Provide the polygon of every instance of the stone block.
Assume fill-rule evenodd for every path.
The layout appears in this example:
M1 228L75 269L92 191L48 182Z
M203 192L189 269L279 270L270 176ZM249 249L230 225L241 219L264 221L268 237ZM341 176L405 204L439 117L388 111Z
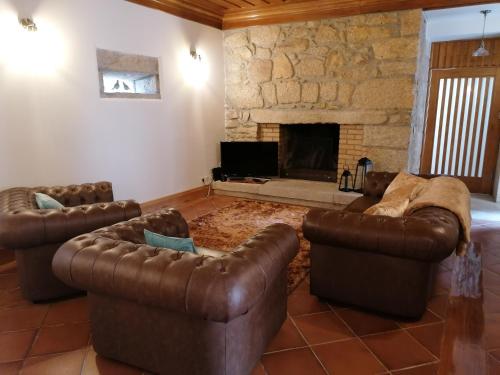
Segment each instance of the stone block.
M370 41L381 39L386 39L396 35L395 27L385 26L363 26L349 26L346 31L347 43L364 43Z
M313 58L306 58L299 62L299 63L296 67L296 71L298 76L302 77L306 77L323 76L325 73L325 68L324 63L321 59Z
M232 129L237 128L240 124L240 122L236 119L227 119L225 122L225 128L228 129Z
M315 103L318 101L319 93L319 87L318 83L312 82L307 82L302 85L302 102L307 103Z
M295 38L297 39L290 39L285 41L279 45L275 48L275 53L284 53L288 54L293 53L298 53L306 51L309 47L309 40L307 39Z
M374 79L363 82L357 86L353 96L353 106L356 108L371 109L410 109L413 107L414 95L414 83L412 79Z
M267 48L263 48L257 47L255 53L255 57L263 59L270 59L272 54L271 51L271 49Z
M226 97L228 101L233 107L238 108L260 108L264 106L263 99L260 94L260 90L259 86L255 85L245 84L239 84L237 85L227 85L226 90Z
M272 74L274 79L286 78L290 78L294 75L294 70L291 62L289 58L284 54L280 54L273 59L273 70Z
M333 81L329 81L331 82L322 82L320 85L320 96L322 101L335 101L337 98L337 92L338 86L337 82Z
M391 77L397 75L415 75L417 68L417 59L410 61L385 61L379 64L379 70L382 76Z
M296 39L299 38L307 38L311 32L310 29L304 26L298 26L294 27L291 27L287 35L287 37Z
M346 106L350 106L352 101L352 97L354 90L354 85L347 83L343 82L339 84L338 91L338 96L337 100L341 105Z
M398 172L406 169L407 165L408 155L408 151L404 149L399 150L380 147L370 147L366 146L366 156L373 161L374 165L374 170L377 171Z
M278 39L280 32L280 26L274 25L270 26L258 26L249 28L250 34L250 41L258 47L263 47L268 48L273 47Z
M382 41L378 41L373 44L374 55L376 59L416 59L418 52L418 47L419 41L418 37L403 37L399 38L393 38Z
M253 55L252 52L249 47L243 46L245 47L234 48L233 50L233 54L239 57L243 60L247 61L251 59Z
M243 82L244 78L244 74L239 65L228 65L230 66L226 66L225 75L226 84L237 84Z
M363 145L373 147L377 146L403 149L408 147L408 145L410 134L410 126L392 126L379 125L375 126L365 126L364 133Z
M384 13L375 13L366 15L365 19L364 24L368 25L379 26L381 25L396 24L398 23L398 16L396 12L388 12Z
M272 69L273 65L271 60L267 59L254 59L249 63L248 68L248 77L251 82L258 83L266 82L271 80L272 73Z
M229 35L224 38L224 45L227 47L231 49L245 46L248 44L248 40L246 32L237 32Z
M372 78L376 78L378 74L378 69L374 64L370 64L350 65L348 64L344 67L340 68L336 73L341 76L344 80L351 81L364 81Z
M344 52L339 50L335 50L330 52L326 60L326 72L329 73L336 73L339 67L344 66L346 62L345 54Z
M422 12L421 8L416 10L407 11L401 13L401 36L412 35L419 35L420 33L422 22Z
M301 96L301 87L299 83L295 81L286 81L284 82L280 82L276 84L277 96L278 103L283 104L287 104L296 103L300 102ZM273 120L268 122L274 122Z
M330 50L330 48L325 46L313 46L315 47L311 47L304 53L306 53L311 56L318 57L326 57L328 53Z
M333 27L329 25L321 25L316 32L314 39L315 43L319 45L323 45L333 43L337 43L341 41L341 35L338 30L337 30Z
M276 88L274 84L270 82L268 82L262 85L262 93L265 105L268 106L276 105L277 103Z

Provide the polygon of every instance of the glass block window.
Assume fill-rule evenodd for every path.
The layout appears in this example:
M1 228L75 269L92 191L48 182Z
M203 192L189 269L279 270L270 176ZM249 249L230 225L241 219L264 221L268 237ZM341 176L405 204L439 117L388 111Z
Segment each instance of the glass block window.
M101 49L97 49L97 57L100 87L100 96L104 98L142 98L161 99L159 73L159 65L158 58L129 54Z

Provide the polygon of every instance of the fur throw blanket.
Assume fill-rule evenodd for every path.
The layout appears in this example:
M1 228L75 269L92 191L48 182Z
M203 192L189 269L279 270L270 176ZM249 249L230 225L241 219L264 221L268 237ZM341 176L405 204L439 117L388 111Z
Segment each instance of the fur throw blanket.
M381 202L371 207L365 211L366 214L377 215L382 215L395 217L408 216L420 209L427 207L438 207L446 209L454 213L457 217L461 225L461 238L459 246L457 249L457 254L464 254L467 245L470 241L471 225L470 198L470 192L464 183L457 178L449 177L437 177L429 180L403 172L400 172L386 190Z

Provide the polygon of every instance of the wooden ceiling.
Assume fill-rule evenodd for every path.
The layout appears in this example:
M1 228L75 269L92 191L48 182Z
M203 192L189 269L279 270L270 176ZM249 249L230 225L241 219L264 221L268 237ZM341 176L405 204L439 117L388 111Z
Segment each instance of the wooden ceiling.
M299 21L389 11L415 9L419 8L426 9L433 9L490 3L497 1L471 0L126 0L134 3L157 9L191 20L221 29L229 29L257 25Z

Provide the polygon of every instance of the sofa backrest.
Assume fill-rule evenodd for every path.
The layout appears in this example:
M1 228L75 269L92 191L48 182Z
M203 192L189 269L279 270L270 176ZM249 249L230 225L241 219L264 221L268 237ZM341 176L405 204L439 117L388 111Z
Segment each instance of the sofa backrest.
M381 199L385 191L389 185L397 175L399 173L383 172L368 172L366 178L364 191L364 195L376 199Z

